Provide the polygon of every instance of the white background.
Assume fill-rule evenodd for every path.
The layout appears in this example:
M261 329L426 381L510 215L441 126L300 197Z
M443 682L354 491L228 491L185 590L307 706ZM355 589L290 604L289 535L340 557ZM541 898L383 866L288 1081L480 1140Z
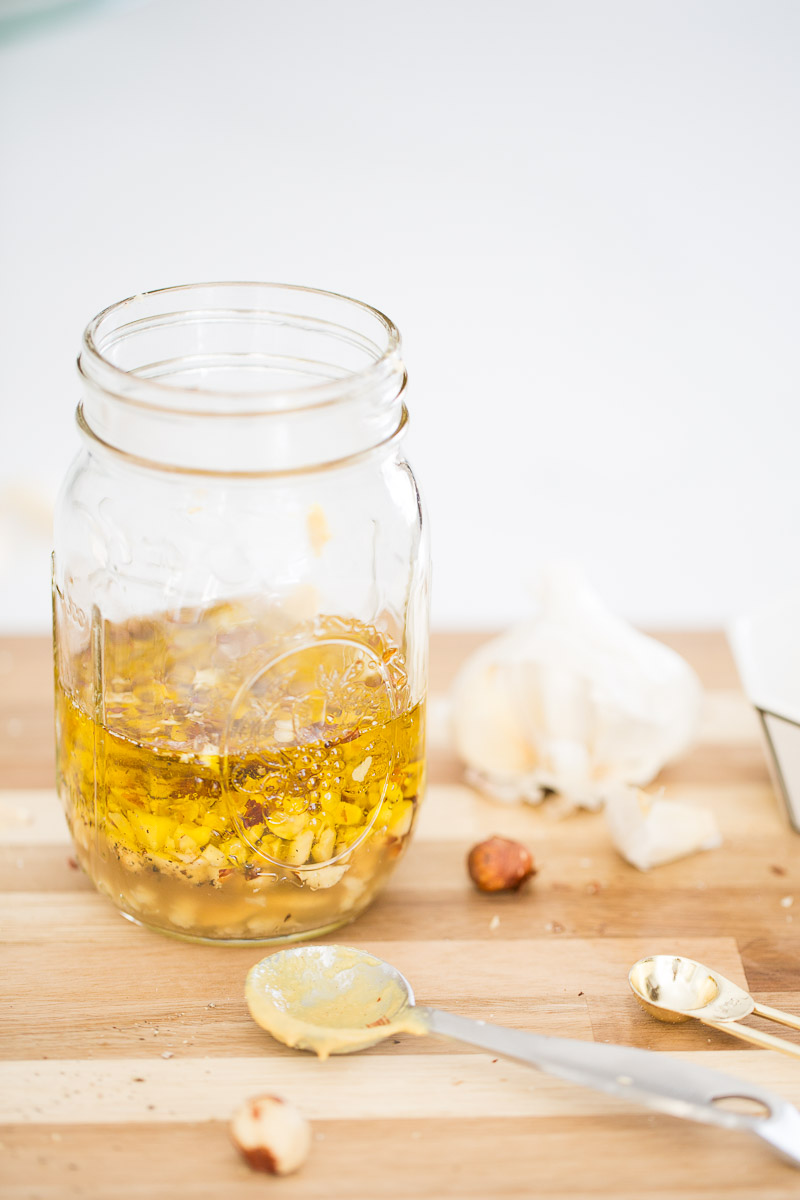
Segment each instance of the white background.
M575 557L614 609L649 627L716 625L796 579L800 526L798 319L800 315L800 3L784 0L153 0L140 6L77 16L0 43L0 231L2 258L0 285L0 630L44 630L48 625L49 506L77 442L72 415L79 392L73 365L83 325L101 307L139 290L202 279L245 278L304 283L347 293L384 309L402 328L412 385L410 455L427 500L434 538L434 623L440 627L498 626L525 612L541 563Z

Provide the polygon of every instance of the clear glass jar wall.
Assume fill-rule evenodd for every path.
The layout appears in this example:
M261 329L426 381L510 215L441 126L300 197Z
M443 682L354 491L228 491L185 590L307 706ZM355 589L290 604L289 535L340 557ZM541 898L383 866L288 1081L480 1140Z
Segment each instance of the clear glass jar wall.
M329 293L273 284L191 285L137 296L101 313L86 330L79 366L85 387L77 418L85 443L62 488L56 519L53 580L58 784L80 861L95 883L125 914L151 927L199 940L259 942L308 936L337 927L362 912L380 889L410 839L423 793L429 555L418 489L402 453L405 377L396 327L373 308Z

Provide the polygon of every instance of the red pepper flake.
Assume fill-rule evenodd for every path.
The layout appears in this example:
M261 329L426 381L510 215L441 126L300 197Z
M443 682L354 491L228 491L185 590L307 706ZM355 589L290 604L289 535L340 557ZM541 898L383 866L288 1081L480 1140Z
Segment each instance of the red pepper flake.
M337 739L335 743L329 743L329 745L336 745L345 744L354 740L360 736L360 729L355 728Z
M250 828L265 821L266 813L263 805L254 799L249 799L242 818L242 823L245 828Z
M69 856L67 859L67 864L69 868L76 871L80 869L79 864L77 860L74 856Z

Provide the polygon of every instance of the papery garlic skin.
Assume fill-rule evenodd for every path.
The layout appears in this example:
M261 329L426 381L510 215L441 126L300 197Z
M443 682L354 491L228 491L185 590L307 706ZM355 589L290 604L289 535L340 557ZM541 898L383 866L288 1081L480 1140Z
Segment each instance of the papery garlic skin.
M709 810L686 803L666 800L659 795L651 796L638 789L622 789L607 798L605 816L612 842L622 857L641 871L702 851L718 848L722 841L714 815Z
M650 781L665 763L687 749L697 727L702 693L696 674L677 653L634 629L606 609L573 566L554 566L545 573L539 614L481 647L464 665L452 690L452 730L456 749L466 766L468 779L499 799L538 802L546 788L558 792L574 804L595 809L618 784L641 785Z

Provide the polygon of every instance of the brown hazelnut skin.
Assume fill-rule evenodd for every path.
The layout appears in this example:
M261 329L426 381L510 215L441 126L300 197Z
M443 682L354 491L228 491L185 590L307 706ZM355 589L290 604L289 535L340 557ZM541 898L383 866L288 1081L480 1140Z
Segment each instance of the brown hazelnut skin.
M527 879L534 875L536 871L531 854L525 846L513 840L498 836L494 836L472 847L469 853L467 863L469 874L478 890L489 893L504 891L518 890Z

